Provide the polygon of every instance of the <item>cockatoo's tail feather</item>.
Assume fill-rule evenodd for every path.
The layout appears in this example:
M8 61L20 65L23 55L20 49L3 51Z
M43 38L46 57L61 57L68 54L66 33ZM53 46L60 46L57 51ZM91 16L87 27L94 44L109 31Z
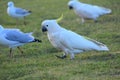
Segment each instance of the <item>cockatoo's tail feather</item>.
M112 10L107 8L101 7L100 7L104 12L104 14L108 14L112 12Z
M97 50L109 51L108 47L106 45L95 40L84 36L84 38L94 43L98 46L99 46L99 49Z

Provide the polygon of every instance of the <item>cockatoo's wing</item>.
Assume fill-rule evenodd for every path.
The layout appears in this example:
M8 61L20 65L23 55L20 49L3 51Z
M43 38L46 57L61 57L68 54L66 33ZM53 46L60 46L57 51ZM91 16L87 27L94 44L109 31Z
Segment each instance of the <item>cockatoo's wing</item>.
M62 44L67 48L73 50L71 49L85 50L108 50L108 48L104 45L100 45L100 43L96 41L90 39L86 39L86 38L75 33L71 31L66 31L68 30L61 32L60 37L61 44Z
M85 36L84 37L84 38L90 41L103 48L107 50L109 50L106 45L93 39L89 38Z
M95 14L102 15L111 13L111 9L110 9L103 7L102 7L95 5L88 4L82 3L82 5L81 5L84 11L85 9L86 13L88 11L90 13L94 12L93 13Z

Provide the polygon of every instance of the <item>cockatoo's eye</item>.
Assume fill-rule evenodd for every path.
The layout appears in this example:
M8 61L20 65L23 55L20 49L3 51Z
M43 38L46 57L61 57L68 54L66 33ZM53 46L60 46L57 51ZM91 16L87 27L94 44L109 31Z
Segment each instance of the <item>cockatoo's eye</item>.
M47 27L49 26L47 25L46 25Z

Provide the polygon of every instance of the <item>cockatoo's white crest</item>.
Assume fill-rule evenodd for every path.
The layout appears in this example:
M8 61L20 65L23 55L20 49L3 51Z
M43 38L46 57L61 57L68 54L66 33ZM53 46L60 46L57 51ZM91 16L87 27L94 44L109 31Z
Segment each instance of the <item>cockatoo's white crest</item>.
M50 20L44 20L41 25L42 25L42 31L45 32L47 31L53 33L51 32L55 32L61 27L58 25L58 21L59 23L63 18L63 13L58 19Z
M55 21L60 22L63 18L63 14Z

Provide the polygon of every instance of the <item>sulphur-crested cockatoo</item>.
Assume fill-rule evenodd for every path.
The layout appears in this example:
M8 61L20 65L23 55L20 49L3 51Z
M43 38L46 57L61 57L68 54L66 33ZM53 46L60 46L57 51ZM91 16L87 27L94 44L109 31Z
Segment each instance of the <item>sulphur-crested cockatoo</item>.
M65 58L68 53L71 55L71 59L74 59L74 54L79 53L86 51L92 50L101 51L109 51L109 50L106 45L103 44L95 40L82 36L76 33L61 27L57 22L61 19L62 18L55 20L44 20L41 25L42 25L42 32L47 32L47 35L49 40L54 47L60 49L64 52L64 55L62 57L58 56L57 57L61 58Z
M9 1L8 4L7 12L9 16L10 16L17 19L21 19L24 18L22 19L26 18L24 17L27 16L31 14L31 11L17 7L15 7L13 2L11 1ZM25 24L26 24L25 20L24 23Z
M96 22L98 17L102 15L111 13L111 9L109 9L107 8L94 5L83 3L78 0L70 0L68 3L69 9L73 9L76 14L80 17L82 18L82 23L86 22L85 21L85 19L92 19Z
M32 32L28 33L25 33L21 31L18 29L10 29L4 28L1 24L0 27L0 45L8 46L10 49L10 56L12 57L13 56L12 51L13 48L17 47L19 49L22 54L24 52L20 49L20 45L21 46L28 43L35 42L41 42L41 40L36 39L32 36Z

